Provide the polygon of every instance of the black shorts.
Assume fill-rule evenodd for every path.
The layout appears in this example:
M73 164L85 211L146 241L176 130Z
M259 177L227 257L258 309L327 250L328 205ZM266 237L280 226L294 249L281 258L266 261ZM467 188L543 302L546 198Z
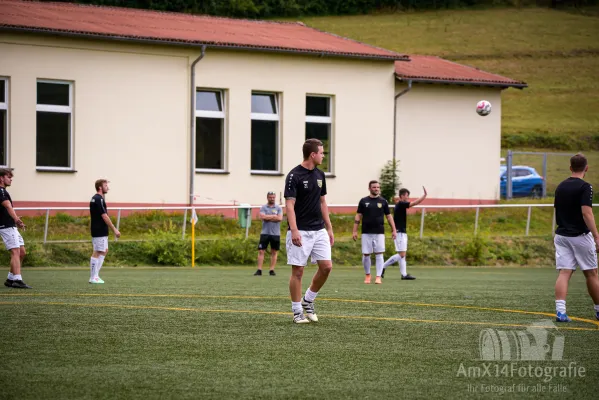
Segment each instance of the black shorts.
M261 234L260 237L260 241L258 246L258 250L266 250L270 243L271 250L276 250L277 252L280 248L280 236L278 235L273 235Z

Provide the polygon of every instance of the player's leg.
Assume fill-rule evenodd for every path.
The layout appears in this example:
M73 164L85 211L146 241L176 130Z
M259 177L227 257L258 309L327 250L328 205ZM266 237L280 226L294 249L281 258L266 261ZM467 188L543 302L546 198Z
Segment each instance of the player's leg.
M21 254L21 247L23 248L22 252L25 252L23 239L15 226L14 228L10 228L9 235L10 235L9 246L6 248L10 247L11 259L10 263L11 267L12 274L12 283L11 287L13 288L30 289L31 287L24 282L21 273L21 263L22 259Z
M329 236L325 229L323 229L314 233L314 241L311 255L317 261L318 268L312 279L311 285L307 290L302 300L302 306L307 318L314 322L318 322L318 318L315 312L314 301L318 294L318 293L327 280L332 269L331 248Z
M99 277L99 273L100 269L108 250L108 242L107 237L92 237L93 252L90 261L90 278L89 283L98 284L105 283Z
M392 256L387 260L384 262L383 267L383 271L381 275L384 279L384 275L387 267L392 265L395 263L399 263L400 258L399 253L400 249L402 246L400 233L398 232L395 240L394 241L395 248L397 253Z
M361 241L362 255L363 253L362 262L365 274L365 278L364 283L369 285L371 281L371 255L373 251L372 239L369 234L362 234Z
M271 235L270 238L271 255L270 266L269 275L272 276L276 276L275 269L278 256L278 252L280 248L280 236L277 236Z
M599 321L599 282L597 257L595 243L591 234L589 234L575 238L574 237L575 255L577 263L582 270L585 277L588 292L594 303L594 314Z
M261 276L262 274L262 268L265 254L265 250L263 249L259 249L258 252L257 265L257 269L255 273L254 272L254 276Z
M382 284L382 277L384 261L385 243L385 239L384 234L376 234L373 239L373 250L375 254L376 275L375 284Z
M14 280L14 271L15 267L12 261L12 248L14 247L12 231L12 228L6 228L4 229L0 229L0 235L4 243L6 250L11 253L10 257L11 261L9 263L9 270L7 278L4 285L8 287L12 287L12 284Z
M576 261L573 247L568 238L560 235L556 235L554 241L556 252L555 256L556 260L556 268L558 271L558 275L555 286L555 295L556 317L556 322L570 322L570 318L567 316L566 305L566 298L568 290L568 283L576 267Z
M594 304L594 309L595 315L597 320L599 320L599 280L598 271L596 267L595 269L583 270L584 275L585 275L588 292L592 299Z
M289 288L293 315L293 322L299 324L308 323L311 321L305 317L302 306L302 280L304 268L311 253L306 253L307 248L311 249L309 241L309 237L306 232L300 231L302 238L302 246L300 247L293 245L291 238L291 233L289 230L286 237L287 262L292 268L289 284Z
M398 253L400 258L399 262L401 277L402 280L412 280L417 279L411 275L407 273L407 267L406 258L408 243L408 238L406 233L400 233L401 237L401 245L399 253Z

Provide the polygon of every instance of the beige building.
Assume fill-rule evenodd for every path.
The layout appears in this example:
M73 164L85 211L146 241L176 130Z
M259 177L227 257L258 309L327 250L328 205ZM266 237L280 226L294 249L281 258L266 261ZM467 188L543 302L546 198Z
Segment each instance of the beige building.
M400 160L401 181L416 193L426 184L434 202L488 202L497 200L501 110L500 89L524 84L432 57L410 57L311 29L302 24L249 21L125 9L9 0L0 2L0 100L1 164L15 169L15 180L10 192L19 206L87 206L96 178L105 177L112 181L109 202L111 206L262 203L267 191L283 192L285 174L301 161L301 145L307 137L319 137L325 144L329 204L353 204L365 193L368 180L377 178L383 165L395 155ZM494 104L493 114L482 119L473 111L477 101L484 98ZM397 114L394 122L394 95L409 88L397 101ZM419 68L432 74L419 76Z

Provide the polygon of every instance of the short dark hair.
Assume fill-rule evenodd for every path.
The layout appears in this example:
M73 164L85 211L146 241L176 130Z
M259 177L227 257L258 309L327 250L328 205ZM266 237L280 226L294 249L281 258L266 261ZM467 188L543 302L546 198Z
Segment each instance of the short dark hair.
M103 184L109 182L105 179L97 179L95 183L95 188L97 192L100 188L101 188Z
M319 146L323 146L323 144L320 140L313 138L309 139L307 139L303 145L303 148L302 148L304 160L306 160L310 157L311 153L316 153L318 152L318 148Z
M7 168L1 168L0 171L0 177L6 176L13 177L13 173L11 169Z
M399 196L401 196L405 194L410 195L410 191L408 189L404 188L403 188L399 190Z
M570 165L573 172L583 172L587 166L588 164L587 158L581 153L578 153L570 158Z
M371 180L369 183L369 189L373 184L377 184L380 183L376 180Z

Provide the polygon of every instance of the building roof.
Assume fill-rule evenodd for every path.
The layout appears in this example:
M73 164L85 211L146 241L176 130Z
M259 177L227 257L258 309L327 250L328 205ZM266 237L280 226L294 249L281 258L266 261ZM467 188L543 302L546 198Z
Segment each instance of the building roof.
M284 52L372 59L408 60L407 56L314 29L299 23L288 23L230 19L224 18L123 8L84 5L67 3L38 2L14 0L0 0L0 30L33 32L85 37L194 46L205 45L209 48L227 48L251 50Z
M480 70L476 68L456 63L433 56L410 55L410 62L395 62L395 69L396 76L399 80L416 82L487 86L507 88L507 87L524 88L528 86L525 82L518 81L505 77Z

